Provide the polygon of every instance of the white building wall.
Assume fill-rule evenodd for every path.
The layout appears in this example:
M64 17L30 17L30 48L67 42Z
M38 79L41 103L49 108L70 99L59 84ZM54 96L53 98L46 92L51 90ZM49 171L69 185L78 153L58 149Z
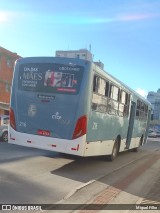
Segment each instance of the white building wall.
M66 51L60 50L56 51L56 57L63 57L72 58L76 58L85 59L89 61L92 61L92 56L91 52L86 49L81 49L79 50L72 50Z

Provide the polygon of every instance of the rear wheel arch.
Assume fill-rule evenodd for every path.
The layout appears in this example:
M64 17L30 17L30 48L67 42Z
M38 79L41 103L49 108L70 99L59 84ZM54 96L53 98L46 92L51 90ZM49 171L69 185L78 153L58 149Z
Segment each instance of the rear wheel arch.
M132 149L133 152L138 152L141 145L142 146L143 145L144 137L143 133L142 136L140 138L138 147Z
M8 140L8 131L4 131L2 135L2 140L5 142L9 141Z
M121 137L122 136L118 135L115 140L114 143L111 155L108 155L108 159L109 161L113 161L117 156L120 148L121 141Z

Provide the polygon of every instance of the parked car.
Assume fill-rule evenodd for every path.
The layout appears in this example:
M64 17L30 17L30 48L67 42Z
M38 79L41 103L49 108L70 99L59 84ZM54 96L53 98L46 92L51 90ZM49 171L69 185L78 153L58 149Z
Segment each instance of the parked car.
M160 131L156 131L156 137L160 137Z
M148 133L148 137L152 137L156 138L157 136L156 131L152 130L149 130Z
M0 139L5 142L9 141L8 140L8 131L9 117L8 115L0 115Z

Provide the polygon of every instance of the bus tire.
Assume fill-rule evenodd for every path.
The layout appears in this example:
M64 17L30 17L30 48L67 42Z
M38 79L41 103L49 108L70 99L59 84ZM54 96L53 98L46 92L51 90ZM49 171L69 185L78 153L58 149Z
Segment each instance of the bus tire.
M116 139L114 143L113 150L112 149L112 154L108 156L108 160L111 161L112 161L117 157L118 153L119 146L118 139Z

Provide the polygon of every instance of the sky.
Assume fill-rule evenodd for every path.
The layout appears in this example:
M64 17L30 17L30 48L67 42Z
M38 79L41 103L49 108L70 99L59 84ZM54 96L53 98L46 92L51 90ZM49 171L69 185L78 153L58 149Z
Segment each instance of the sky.
M0 0L0 46L18 54L23 57L38 56L55 56L55 50L67 50L90 49L94 57L94 61L103 61L105 70L145 97L149 91L157 91L160 86L160 0Z

